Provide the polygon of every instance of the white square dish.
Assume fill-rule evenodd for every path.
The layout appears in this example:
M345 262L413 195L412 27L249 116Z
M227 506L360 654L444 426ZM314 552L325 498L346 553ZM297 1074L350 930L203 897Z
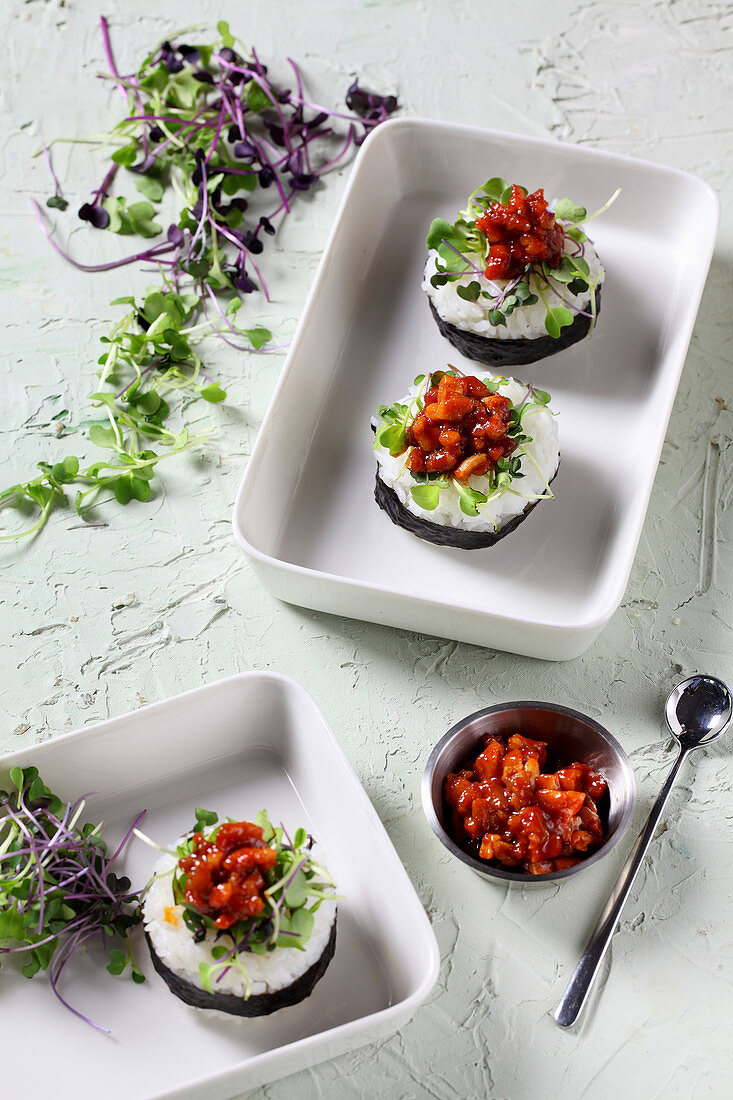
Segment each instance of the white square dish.
M313 608L553 660L574 658L587 648L618 607L628 579L715 240L719 202L707 183L686 173L623 156L533 138L421 120L396 120L380 125L361 150L275 394L252 453L235 506L234 532L263 582L279 598ZM553 487L557 500L543 504L515 531L491 549L465 551L431 545L394 526L373 500L375 466L370 421L377 407L401 398L416 375L455 363L471 374L470 364L438 333L421 287L427 229L433 216L453 218L475 186L494 175L598 208L621 186L621 197L591 228L606 274L600 320L591 338L538 363L516 368L515 375L550 391L559 423L562 463Z
M340 895L336 953L323 979L303 1003L258 1020L209 1019L178 1001L153 971L139 928L134 931L136 956L148 980L142 985L107 974L102 947L75 955L62 981L62 993L73 1006L112 1031L103 1035L71 1014L54 996L43 974L29 982L6 956L0 975L0 1006L3 1018L4 1079L7 1095L27 1095L29 1073L39 1073L39 1049L54 1083L48 1087L59 1100L138 1100L176 1096L199 1100L223 1100L393 1033L408 1020L438 978L439 953L429 922L378 817L325 720L307 693L290 679L271 673L245 673L13 754L0 760L0 787L7 787L10 768L34 764L50 788L69 800L93 790L84 820L105 820L107 840L114 845L141 808L148 810L142 829L157 842L168 844L190 827L196 805L217 810L221 816L251 817L265 807L274 822L305 826L318 839ZM158 854L135 838L115 871L127 874L138 889L148 880Z

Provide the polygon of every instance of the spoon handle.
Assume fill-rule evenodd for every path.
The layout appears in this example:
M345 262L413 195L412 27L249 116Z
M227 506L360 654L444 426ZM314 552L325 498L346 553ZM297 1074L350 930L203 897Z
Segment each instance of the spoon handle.
M584 1005L615 931L619 918L650 844L681 765L690 750L682 748L651 811L643 831L636 842L602 913L553 1018L562 1027L569 1027L575 1023Z

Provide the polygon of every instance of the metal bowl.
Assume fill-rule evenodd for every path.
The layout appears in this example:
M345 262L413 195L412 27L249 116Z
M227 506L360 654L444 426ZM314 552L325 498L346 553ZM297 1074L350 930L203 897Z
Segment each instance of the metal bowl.
M592 719L572 709L554 704L532 701L519 701L491 706L468 716L450 729L432 751L423 774L422 789L423 808L433 831L448 850L482 877L507 883L541 884L569 878L598 862L618 843L631 822L636 800L636 786L632 769L626 753L616 739L603 727ZM449 773L457 771L470 755L480 753L486 734L505 738L516 732L547 743L552 769L576 762L591 764L606 780L609 791L598 806L606 839L602 846L590 856L572 867L542 875L534 875L497 866L469 855L460 848L449 834L449 812L443 797L444 780Z

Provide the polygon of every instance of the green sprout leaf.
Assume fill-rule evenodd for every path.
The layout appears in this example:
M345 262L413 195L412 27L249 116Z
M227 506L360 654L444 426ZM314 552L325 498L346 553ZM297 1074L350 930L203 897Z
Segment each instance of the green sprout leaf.
M111 427L106 427L99 424L92 424L89 429L89 440L96 446L114 449L117 444L117 438L115 432Z
M202 961L199 964L199 976L202 987L207 993L212 993L211 980L212 974L216 973L218 967L206 963Z
M235 41L229 29L229 24L225 21L222 20L217 23L217 30L221 38L222 44L225 48L231 49L234 45Z
M154 390L149 390L139 394L135 394L129 398L130 402L134 404L139 411L148 417L152 417L160 410L162 403L162 396Z
M14 908L10 908L0 911L0 943L8 941L23 940L26 926L21 912Z
M312 932L314 920L313 913L305 908L298 908L293 911L291 915L281 921L280 935L277 940L277 946L282 946L304 950ZM282 933L290 933L289 936Z
M41 964L34 951L31 956L30 961L21 967L21 971L25 977L30 979L42 969Z
M114 480L113 484L115 497L118 503L122 505L128 504L131 500L133 496L132 485L129 476L120 476Z
M149 175L141 175L137 174L134 178L134 184L137 190L147 198L153 202L158 203L162 200L164 192L164 186L160 179Z
M492 177L483 185L482 190L492 202L504 202L502 196L508 192L511 197L511 189L507 181L499 177Z
M200 831L202 829L214 826L218 821L218 816L216 812L207 810L199 807L195 809L195 813L196 829Z
M548 308L545 320L545 326L546 330L551 337L555 339L559 337L562 329L572 324L574 320L573 314L566 308L562 306Z
M137 158L137 145L134 141L122 147L111 154L111 160L115 163L127 167L131 167L135 162Z
M579 223L585 220L587 216L587 210L583 207L574 203L570 198L561 198L554 204L554 214L560 219L574 223Z
M130 474L129 479L131 494L134 499L141 502L145 502L149 500L152 492L149 479L142 477L138 477Z
M303 905L307 899L308 895L308 884L302 869L294 877L288 886L284 896L285 903L291 908L297 908Z
M579 277L579 278L571 280L567 285L569 293L577 296L585 292L589 289L589 282L585 279Z
M249 110L253 112L260 112L272 106L274 101L271 95L253 81L250 85L247 97L247 105Z
M477 504L486 503L488 498L485 494L467 485L462 485L456 482L456 487L459 493L459 502L460 510L468 516L474 516L478 515L478 511Z
M406 448L407 444L405 429L402 424L386 423L381 426L377 431L375 437L375 444L388 450L394 458L403 453Z
M420 484L411 487L410 492L413 500L419 507L426 511L434 511L439 504L440 494L442 486L433 482L432 484Z
M218 383L211 383L199 389L200 396L206 401L212 403L219 403L226 399L226 392L222 389Z
M562 259L557 268L550 268L546 263L541 266L546 278L551 278L560 283L570 284L581 277L588 276L590 271L588 263L581 257L570 257L566 255ZM587 284L587 279L582 280Z
M136 202L128 205L123 197L112 198L108 197L101 204L109 216L108 230L121 235L137 234L143 237L147 238L156 236L162 232L161 226L154 221L155 211L153 206L148 202Z
M263 327L259 326L255 328L244 330L245 334L248 338L252 346L257 351L273 338L270 331Z
M107 969L109 973L116 976L122 974L127 966L128 960L127 954L120 950L116 949L111 952Z
M221 185L224 193L231 196L235 195L242 190L250 192L256 189L258 181L257 173L252 171L252 174L246 174L233 176L231 175L226 176Z
M263 829L263 840L269 844L275 835L275 833L266 811L262 810L257 813L255 818L255 822L259 827Z
M463 299L470 302L476 302L479 296L480 290L480 284L474 280L465 286L461 285L456 288L456 293Z
M454 233L453 226L443 218L435 218L431 223L426 241L427 249L437 250L445 239L450 239L454 237Z
M17 766L14 766L9 772L11 781L18 791L22 791L25 781L24 770Z

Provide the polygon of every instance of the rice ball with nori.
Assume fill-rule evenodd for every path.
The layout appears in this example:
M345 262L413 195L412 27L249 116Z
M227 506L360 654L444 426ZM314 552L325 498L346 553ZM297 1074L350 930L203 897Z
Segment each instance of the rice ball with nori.
M517 527L540 501L554 497L550 485L558 470L560 457L556 419L549 407L550 394L501 375L467 376L451 370L418 377L406 397L390 406L380 406L376 423L374 448L377 460L375 499L393 522L428 542L464 549L476 549L491 546Z
M453 224L439 217L432 222L427 239L429 251L423 283L434 319L443 335L466 357L500 368L533 362L562 350L584 338L592 329L598 316L604 270L593 245L581 227L588 218L586 210L563 198L551 210L541 189L529 194L526 189L495 177L473 193Z
M229 822L185 835L174 850L160 859L142 905L145 934L155 968L175 995L193 1007L249 1017L266 1015L306 999L325 972L335 951L337 909L331 877L316 860L310 837L299 828L291 840L261 812L255 822Z

